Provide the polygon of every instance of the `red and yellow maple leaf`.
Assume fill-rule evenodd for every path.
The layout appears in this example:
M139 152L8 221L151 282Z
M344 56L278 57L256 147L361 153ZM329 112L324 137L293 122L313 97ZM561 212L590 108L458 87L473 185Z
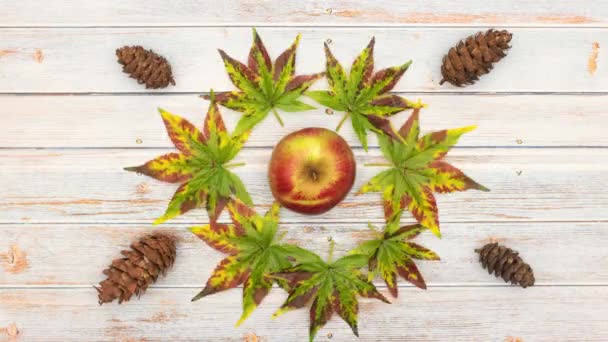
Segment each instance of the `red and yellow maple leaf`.
M397 137L387 117L391 116L404 110L420 107L424 104L411 102L397 95L387 94L397 83L410 66L411 61L399 66L385 68L374 73L374 60L373 53L376 39L372 38L368 45L353 62L348 76L339 61L334 57L327 44L325 44L326 64L326 72L330 90L309 91L305 93L320 104L338 111L347 112L335 130L339 130L346 119L350 117L353 128L364 149L367 151L367 132L369 130Z
M335 312L350 326L354 334L358 337L358 297L374 298L389 303L387 299L382 295L360 270L367 264L368 258L364 255L348 255L332 261L333 240L327 262L323 260L316 254L311 255L291 268L274 274L275 278L286 280L289 296L280 309L272 317L276 317L287 311L302 308L311 303L310 314L309 341L313 341L317 333L331 318Z
M271 276L272 273L291 267L293 261L308 257L311 253L297 246L281 242L282 235L278 233L279 212L280 206L275 202L264 216L259 215L241 201L233 200L228 203L228 210L232 220L232 224L226 224L212 223L204 226L189 228L192 232L204 241L211 247L228 255L217 266L208 280L204 289L194 297L193 301L215 293L243 285L243 313L237 325L243 322L264 299L275 281Z
M229 135L215 102L212 98L202 131L186 120L178 116L161 109L159 110L171 140L179 152L166 154L151 160L140 166L124 168L125 170L141 173L161 181L180 184L163 215L156 220L155 224L161 223L195 208L206 206L211 221L215 221L225 206L229 198L234 195L246 203L251 204L251 199L244 185L238 176L229 170L233 167L243 163L229 164L239 151L248 137L249 132L245 132L239 135Z
M360 188L359 194L370 192L382 192L386 220L390 221L393 215L401 214L401 209L407 208L421 225L431 230L435 235L440 236L438 209L433 192L444 193L474 189L489 192L487 188L468 177L462 171L442 160L452 146L456 144L461 135L476 128L471 126L434 132L420 137L419 118L419 109L415 109L413 113L398 132L399 136L396 140L378 133L378 138L383 155L391 163L387 164L368 164L368 166L389 166L388 170L382 171Z
M287 112L299 112L315 108L299 100L300 96L317 80L325 74L319 73L308 75L295 75L296 50L301 36L298 35L292 45L280 55L273 63L257 31L253 28L253 42L246 65L231 57L222 50L218 50L224 62L225 68L232 82L239 90L217 94L217 102L225 107L244 113L243 117L239 121L235 130L235 134L250 130L261 121L272 111L281 125L284 124L276 110L277 109Z
M398 292L397 281L397 276L400 276L414 285L422 289L426 289L426 284L422 275L415 264L414 259L429 260L440 260L439 256L432 251L411 241L414 238L427 229L419 224L400 226L400 221L401 215L394 215L388 223L384 227L383 231L379 231L370 224L370 228L375 232L376 238L363 242L350 253L353 254L361 254L368 257L369 279L371 281L379 274L385 282L389 290L394 297L397 297Z

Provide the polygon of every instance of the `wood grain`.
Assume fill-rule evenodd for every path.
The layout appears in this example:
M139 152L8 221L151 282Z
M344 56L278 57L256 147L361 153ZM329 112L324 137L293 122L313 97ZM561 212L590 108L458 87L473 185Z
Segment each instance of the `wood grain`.
M607 213L608 145L605 105L608 94L608 70L603 49L608 45L608 0L580 2L445 1L407 2L399 0L224 1L194 0L72 1L0 0L0 120L0 324L0 341L250 341L299 341L308 339L308 312L299 310L272 321L270 316L286 297L276 288L242 328L233 327L241 312L240 288L190 303L221 256L184 229L208 221L204 210L197 210L155 228L176 234L181 240L176 268L140 299L123 305L97 305L96 293L90 286L103 278L101 271L129 243L152 229L150 223L163 212L176 187L121 170L173 150L155 108L163 107L200 125L208 103L195 96L204 92L234 89L224 71L216 49L220 47L239 60L245 60L251 41L250 26L257 26L273 58L302 33L297 62L298 74L324 70L323 42L329 41L333 52L346 68L372 36L376 37L375 69L414 60L412 67L394 89L401 95L429 103L420 120L424 131L475 124L480 128L463 138L448 160L493 191L439 195L443 240L425 233L416 240L441 254L442 261L418 263L430 287L426 292L401 282L400 296L391 306L363 299L360 306L360 341L608 341L608 286ZM282 225L288 232L285 238L325 255L328 235L336 241L340 254L369 236L366 222L382 223L379 195L351 196L333 210L321 216L304 216L282 210ZM489 27L505 27L514 33L513 48L491 73L469 88L439 87L441 59L446 51L462 38ZM237 170L261 212L273 201L266 182L266 166L273 145L288 132L311 125L334 128L342 113L327 116L323 107L308 113L283 113L286 127L280 128L272 117L257 127L238 159L248 165ZM113 50L127 44L141 44L169 58L178 85L159 91L148 91L121 72ZM472 250L493 239L518 250L534 268L538 286L526 289L508 286L483 271ZM382 161L374 136L369 154L364 153L348 124L340 132L354 148L359 166L354 191L380 169L362 167L362 163ZM317 341L352 341L354 337L347 325L335 316L319 334ZM232 128L241 114L225 110L225 119ZM397 125L404 120L405 113L393 119ZM325 80L313 87L326 89ZM413 221L407 213L403 223Z
M1 223L79 222L150 223L163 212L177 186L159 182L147 177L123 171L122 167L137 165L172 150L134 149L68 150L0 150L0 164L3 168L0 186L4 194L0 199ZM452 151L448 160L479 182L493 190L487 193L473 191L437 196L442 222L519 221L550 221L607 220L608 195L601 184L607 184L608 149L586 149L582 148L560 149L491 149L482 148L458 149ZM285 211L283 222L349 222L382 221L382 213L379 194L352 196L363 183L383 168L363 167L363 163L384 161L377 148L366 154L358 148L355 153L358 164L357 177L351 194L334 210L320 216L307 216ZM242 178L257 205L265 208L273 201L266 178L270 149L244 149L235 161L248 163L245 167L234 169ZM174 220L178 223L191 222L206 222L205 210L195 210Z
M100 1L88 0L73 2L68 0L52 1L45 5L44 11L40 11L39 3L34 0L14 2L2 0L0 4L3 9L3 25L12 26L101 26L105 25L134 26L219 25L224 26L239 25L344 25L348 26L373 25L450 25L486 26L490 25L557 26L606 26L608 22L608 6L605 0L597 0L586 5L576 2L517 2L516 6L510 1L489 1L475 0L463 2L436 1L432 2L405 2L397 0L377 0L372 2L364 0L344 1L336 0L288 1L278 5L272 1L240 0L235 1L185 0L167 2L160 0L138 0L126 2L115 0Z
M608 257L604 242L608 239L608 231L604 229L605 223L550 222L528 223L505 222L501 223L444 223L443 228L443 239L438 239L430 233L421 234L415 241L433 250L441 256L441 262L418 261L418 265L429 286L505 286L504 281L488 275L480 266L474 249L495 240L519 251L525 260L533 266L537 285L608 285L608 269L604 267ZM0 287L37 286L82 286L87 288L103 279L101 272L113 259L119 257L120 249L128 249L129 244L145 234L155 230L146 225L37 224L33 225L13 224L0 225L0 256L14 245L27 254L28 266L21 273L0 272ZM170 225L161 229L179 237L178 254L175 266L168 276L157 282L155 286L182 286L201 287L223 256L186 230L184 225ZM325 257L328 249L327 238L331 236L336 243L336 255L342 255L361 242L373 237L365 222L350 224L285 224L281 226L287 233L284 240L312 250ZM0 270L8 262L0 257Z
M1 100L4 107L11 108L10 114L4 114L0 137L0 147L51 147L55 148L112 147L147 148L172 147L157 110L158 106L182 116L200 126L205 114L208 102L193 95L137 95L109 96L6 96ZM413 95L404 94L413 100L421 98L429 107L422 111L421 124L424 132L473 124L479 125L477 130L462 137L458 146L553 146L608 146L608 122L605 118L605 105L608 101L608 95L502 95ZM286 125L282 128L271 115L257 127L247 143L247 147L271 147L285 135L295 130L313 125L334 130L343 113L336 112L333 116L328 116L322 107L316 110L299 113L286 113L282 115ZM351 146L361 146L356 138L350 124L345 124L340 132ZM234 127L241 114L227 109L221 109L228 126ZM394 126L399 127L412 112L406 112L393 117ZM369 134L370 146L377 146L375 135Z
M608 47L608 29L599 28L577 29L513 28L513 47L506 58L488 75L472 86L463 88L437 84L441 80L440 69L442 57L458 41L479 30L475 28L301 28L263 28L258 31L267 43L270 54L275 57L291 43L299 31L303 35L298 52L297 71L301 74L323 71L325 63L322 43L331 38L332 52L347 67L372 36L376 37L375 61L377 69L404 63L411 58L414 62L407 74L395 87L395 91L418 92L608 92L608 73L600 54L596 72L592 75L587 71L588 57L594 43ZM155 28L74 28L0 29L3 40L0 49L13 52L0 58L0 93L47 93L146 92L145 88L123 74L114 54L115 49L123 45L140 44L165 56L171 62L177 85L161 92L206 92L212 88L217 91L233 89L216 49L221 48L237 59L244 60L251 43L251 28L231 28L201 27ZM325 80L316 84L316 88L325 88ZM41 62L39 53L45 57Z
M85 335L87 341L244 341L247 334L255 333L263 341L304 341L308 335L308 312L304 310L292 311L274 320L269 318L287 297L280 289L274 289L261 305L240 328L233 327L240 315L241 295L239 289L213 295L192 304L190 300L197 288L150 289L139 301L135 300L119 307L115 303L98 307L95 289L62 289L12 289L0 290L0 305L4 320L15 321L23 341L82 341ZM592 341L603 342L608 334L608 326L604 323L608 310L605 300L608 296L608 287L532 287L525 290L517 287L457 287L431 288L426 291L408 287L400 289L400 298L389 304L363 299L360 304L359 326L360 338L356 341L513 341L508 338L519 338L524 341ZM348 326L335 316L318 335L317 341L324 341L331 332L332 341L353 341L354 337Z

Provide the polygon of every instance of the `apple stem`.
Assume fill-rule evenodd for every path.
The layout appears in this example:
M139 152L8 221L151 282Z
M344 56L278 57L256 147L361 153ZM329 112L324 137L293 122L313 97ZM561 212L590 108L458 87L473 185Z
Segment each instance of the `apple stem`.
M274 107L272 110L274 115L282 127L284 126L284 124L280 116Z
M343 117L336 128L336 131L339 131L342 126L346 120L350 115L351 114L347 112Z
M330 239L330 244L328 256L328 263L331 263L333 258L333 254L335 245L335 241L332 239L331 241Z
M239 162L241 163L235 163L224 165L225 168L232 168L244 166L247 164L243 162Z
M386 163L365 163L364 166L367 167L392 167L393 165Z

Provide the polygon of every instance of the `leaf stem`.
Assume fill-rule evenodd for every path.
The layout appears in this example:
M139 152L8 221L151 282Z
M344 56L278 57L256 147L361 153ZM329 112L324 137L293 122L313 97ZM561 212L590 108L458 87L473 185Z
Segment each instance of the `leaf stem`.
M234 168L244 166L247 164L243 162L238 162L240 163L236 163L228 164L224 165L225 168Z
M342 126L346 120L350 115L350 114L348 111L341 120L336 128L336 132L339 131Z
M328 263L331 263L333 258L333 254L335 245L335 241L332 239L330 242L330 244L328 256Z
M394 165L387 163L365 163L364 166L367 167L391 167Z
M281 231L276 239L277 242L283 241L282 240L287 233L287 231L282 231L282 233Z
M273 109L272 107L272 111L274 115L282 127L284 126L284 124L280 116L274 107Z
M371 224L371 222L368 222L368 228L374 232L374 233L379 234L380 234L380 232L376 227Z

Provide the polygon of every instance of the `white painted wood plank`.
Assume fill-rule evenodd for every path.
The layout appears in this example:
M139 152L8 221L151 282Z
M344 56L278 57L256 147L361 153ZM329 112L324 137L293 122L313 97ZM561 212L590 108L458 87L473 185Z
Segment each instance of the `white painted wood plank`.
M11 110L0 114L3 126L0 130L0 147L172 147L157 110L158 106L182 116L200 126L206 111L207 102L194 95L174 95L166 96L144 95L127 96L7 96L2 98L2 106ZM482 95L459 96L451 95L419 95L410 98L420 98L430 106L422 111L421 124L424 132L475 124L479 126L478 130L462 137L459 146L608 146L608 122L605 109L608 99L606 95L579 96L573 95L520 95L516 96ZM334 129L341 118L342 112L329 117L322 108L302 113L283 113L285 127L281 127L271 115L256 128L246 145L250 147L271 147L288 133L311 125ZM352 146L361 146L350 125L346 123L340 132ZM223 108L224 121L233 128L242 114ZM396 127L400 126L411 112L394 116L393 121ZM377 146L375 135L369 134L370 146Z
M608 340L608 326L604 323L608 312L608 287L535 287L524 289L514 287L492 288L449 288L434 288L424 291L412 288L401 288L400 298L389 304L363 299L360 304L359 325L360 338L356 339L346 324L336 316L318 334L316 341L326 341L331 332L332 341L517 341L593 341L602 342ZM0 290L0 310L3 324L14 322L20 332L20 338L29 341L232 341L244 341L248 334L256 333L260 341L303 341L308 339L308 312L304 309L290 312L274 320L269 317L285 301L286 294L275 288L261 305L241 327L235 329L234 324L240 316L241 295L238 289L214 295L192 304L190 300L197 289L151 289L140 300L121 305L106 305L99 307L96 302L96 292L92 289L69 289L22 290Z
M423 234L414 241L437 252L442 258L440 262L418 261L418 266L429 286L456 285L505 286L504 282L488 274L479 264L474 250L493 239L519 251L525 261L533 266L537 285L608 285L608 270L605 266L608 256L605 242L608 238L608 230L604 229L605 223L575 223L569 222L509 223L447 223L443 225L443 239L438 239L430 233ZM32 225L17 224L13 225L0 225L0 253L7 253L12 248L19 249L27 262L27 267L17 267L6 258L0 260L0 284L4 287L31 286L59 286L64 285L89 287L105 278L101 272L113 259L119 257L120 249L129 249L129 243L154 230L144 225L84 225L80 224ZM179 236L178 255L174 268L167 277L157 282L157 286L202 286L224 255L210 248L181 225L164 227L163 231ZM325 257L328 249L327 238L331 236L336 243L336 255L342 255L361 242L373 238L365 222L355 224L286 224L281 226L287 233L284 240L312 250Z
M133 222L149 224L162 213L176 188L174 184L162 183L147 177L123 171L122 167L136 165L172 150L123 150L104 149L100 150L5 150L0 152L0 163L3 167L3 175L0 180L3 195L0 199L0 222ZM608 220L608 195L604 190L608 181L608 149L584 149L580 148L560 149L457 149L452 151L448 160L472 177L493 190L488 193L473 191L454 194L438 195L441 220L445 222L512 221L547 221ZM358 148L355 153L359 167L352 193L334 210L320 216L305 216L285 211L283 222L351 222L382 221L382 213L379 194L353 196L360 186L383 168L362 167L364 163L385 161L376 148L366 155ZM267 165L271 149L245 149L235 160L246 162L246 166L234 169L242 178L257 205L267 207L273 200L267 184ZM207 221L205 210L197 210L173 220L178 223Z
M601 55L597 60L597 70L593 75L586 69L594 41L601 47L608 46L608 29L556 29L526 28L514 29L513 47L506 58L490 73L473 86L462 89L447 85L439 86L441 61L444 54L461 39L479 30L474 28L261 28L260 32L274 58L290 44L299 31L303 34L298 53L297 69L299 73L312 73L324 70L325 60L322 44L327 38L332 40L331 46L336 57L347 67L372 36L376 37L375 59L377 68L399 65L413 58L414 64L394 91L457 92L548 92L557 91L580 92L608 92L608 69ZM221 48L239 60L245 60L251 41L251 28L68 28L0 29L3 40L0 47L3 52L0 62L0 92L50 92L54 93L77 92L145 92L144 88L123 74L114 54L115 49L124 45L141 44L166 56L173 66L177 86L168 88L164 92L197 92L233 89L223 67L216 49ZM324 82L318 82L317 87L324 87Z
M1 0L0 5L3 9L3 25L17 26L52 25L64 26L69 25L93 26L106 25L132 26L139 25L322 25L512 25L532 25L605 26L608 22L608 6L605 0L597 0L592 3L539 1L528 2L468 0L460 1L407 2L396 0L380 0L374 1L358 0L345 2L337 0L289 1L285 2L273 1L239 0L235 1L183 0L169 2L160 0L140 0L125 2L116 0L100 1L89 0L73 2L68 0L50 1L41 11L39 2L33 0L15 1Z

